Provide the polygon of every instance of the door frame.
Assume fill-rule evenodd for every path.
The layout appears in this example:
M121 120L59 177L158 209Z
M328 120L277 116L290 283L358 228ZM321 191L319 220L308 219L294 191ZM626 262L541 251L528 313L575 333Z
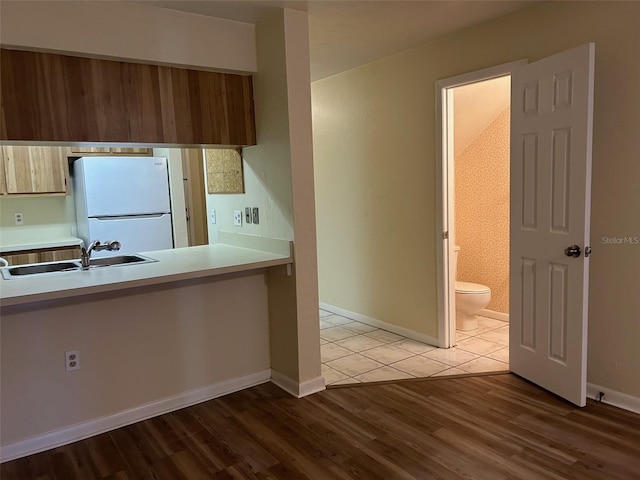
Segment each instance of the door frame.
M455 216L453 197L454 193L453 134L453 88L512 74L515 69L528 63L527 58L435 81L436 130L436 268L438 331L438 347L443 348L455 347L455 284L450 280L454 275L451 260L455 243L455 233L453 229Z
M183 166L183 174L185 201L187 218L187 226L189 242L189 246L206 245L209 243L208 232L208 219L206 209L205 189L206 181L204 170L203 150L199 148L183 148L181 151Z

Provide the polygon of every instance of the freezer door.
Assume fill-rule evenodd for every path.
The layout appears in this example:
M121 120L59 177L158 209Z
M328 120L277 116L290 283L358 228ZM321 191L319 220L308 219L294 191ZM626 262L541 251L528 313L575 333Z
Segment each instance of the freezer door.
M122 246L120 251L115 252L103 251L91 253L93 257L102 257L118 255L126 253L135 253L173 248L171 215L167 214L137 217L123 217L89 218L88 223L89 228L88 238L84 239L87 246L91 241L98 240L102 242L117 240Z
M82 176L87 216L92 217L134 215L145 214L170 213L169 182L166 158L156 157L85 157L79 160L78 171Z

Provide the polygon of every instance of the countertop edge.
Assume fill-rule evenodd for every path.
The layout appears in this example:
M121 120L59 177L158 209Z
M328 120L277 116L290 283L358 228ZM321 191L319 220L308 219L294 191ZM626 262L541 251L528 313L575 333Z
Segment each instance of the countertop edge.
M22 252L34 250L41 250L56 249L68 247L77 247L82 245L82 240L75 237L66 237L43 242L35 242L0 244L0 255L5 255L16 254Z
M293 262L291 258L281 258L243 264L186 272L176 273L118 282L95 285L65 290L28 294L0 299L0 308L21 305L38 302L76 297L125 289L155 285L196 279L264 269L275 266L287 265Z

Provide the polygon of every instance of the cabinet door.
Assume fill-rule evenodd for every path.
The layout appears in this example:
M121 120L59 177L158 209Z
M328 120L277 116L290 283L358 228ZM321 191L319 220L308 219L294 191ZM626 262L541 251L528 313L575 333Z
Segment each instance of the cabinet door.
M66 247L62 248L49 250L44 250L39 253L39 262L49 262L71 260L79 259L81 255L80 247Z
M113 147L115 148L111 148L111 153L115 155L151 155L151 148L117 148Z
M70 148L71 153L86 154L104 154L108 155L111 150L109 147L89 147L75 146Z
M116 156L131 155L152 156L152 149L147 147L89 147L75 146L70 148L71 154L75 156L79 155L86 156Z
M36 263L75 260L79 259L81 255L80 247L76 246L70 246L51 249L47 249L27 250L18 252L14 251L12 252L0 253L0 256L6 259L11 266L22 265Z
M23 265L35 263L40 263L38 251L24 251L26 252L4 254L0 255L7 260L8 264L11 266Z
M67 193L66 184L67 170L66 159L63 154L63 149L58 147L38 147L4 146L3 151L7 193L11 194L54 193Z
M0 147L0 195L3 195L7 193L6 186L5 171L5 167L4 162L5 164L4 155L4 149Z

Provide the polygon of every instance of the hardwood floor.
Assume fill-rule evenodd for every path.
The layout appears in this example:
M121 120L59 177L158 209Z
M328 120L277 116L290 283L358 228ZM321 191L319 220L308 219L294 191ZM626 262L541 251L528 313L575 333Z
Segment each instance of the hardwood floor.
M640 479L640 415L591 401L581 410L510 374L426 380L338 387L298 400L269 383L135 424L72 444L1 465L1 480L144 479L383 479L563 479Z

